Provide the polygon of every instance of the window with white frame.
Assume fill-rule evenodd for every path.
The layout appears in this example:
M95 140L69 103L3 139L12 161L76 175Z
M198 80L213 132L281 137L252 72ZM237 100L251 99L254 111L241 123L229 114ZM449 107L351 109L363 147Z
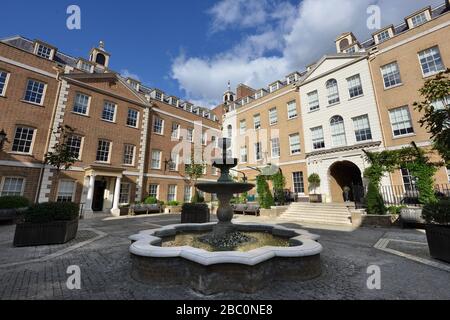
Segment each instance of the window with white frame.
M84 115L87 115L90 101L90 97L87 95L81 93L77 93L75 97L74 107L73 108L73 112L76 113Z
M345 50L345 53L352 54L352 53L356 53L356 46L353 46Z
M354 125L355 131L356 141L359 142L365 141L372 140L372 134L369 121L368 115L364 115L357 117L353 118Z
M124 151L123 164L125 165L132 166L134 165L135 157L135 153L136 147L133 145L129 144L125 144L124 147Z
M386 30L378 34L377 35L377 39L379 43L381 43L389 39L390 39L390 35L389 30Z
M172 125L171 136L172 140L179 140L180 136L180 124L173 122Z
M162 100L163 96L162 98L162 93L161 93L158 91L156 91L155 94L155 99L160 100Z
M288 119L292 119L297 117L298 115L297 110L297 106L296 101L292 101L287 104L288 114Z
M278 116L277 109L276 107L269 110L269 123L270 125L274 125L278 123Z
M240 123L240 134L245 134L246 132L247 127L246 124L246 120L241 120Z
M409 170L405 168L402 168L401 170L404 188L405 188L405 191L417 191L416 182L417 184L417 179L413 176L411 174Z
M52 53L53 49L48 47L38 43L36 51L36 55L40 56L41 57L46 59L50 59L52 57Z
M102 113L102 119L106 121L113 122L115 122L116 104L115 104L111 102L105 101Z
M320 109L320 108L318 92L317 90L309 93L308 94L309 111L314 111Z
M270 86L270 92L273 92L278 90L279 86L279 84L277 83L273 84Z
M81 151L82 147L83 137L78 135L70 135L67 139L67 145L70 152L79 160L81 159Z
M262 143L260 142L257 143L256 142L254 146L255 150L255 160L257 161L261 161L263 158L262 147Z
M129 183L121 183L120 187L119 204L124 205L128 205L130 202L130 198L131 184Z
M406 135L414 133L414 131L408 106L397 108L389 111L392 129L395 137Z
M228 125L227 130L227 134L229 139L232 139L233 137L233 127L232 125Z
M175 201L176 201L176 197L177 185L169 185L168 187L168 191L167 200L168 202Z
M156 169L157 170L161 169L161 160L162 152L159 150L152 150L151 167L152 169Z
M0 180L1 184L0 196L22 196L23 194L24 189L25 185L25 179L21 177L4 177L1 181Z
M259 114L258 114L256 115L255 115L253 119L254 119L254 129L257 130L261 128L261 118Z
M110 141L104 140L102 140L102 139L98 141L98 145L96 159L97 162L109 163L110 159L111 143Z
M216 136L212 136L211 139L211 143L215 149L216 148L218 147L218 140Z
M272 158L279 158L280 156L280 140L277 136L276 138L271 139L271 154Z
M9 76L9 74L7 72L0 70L0 96L4 96L6 92L7 81Z
M187 141L192 142L194 142L194 129L192 128L188 128L187 131Z
M312 145L314 150L322 149L325 148L325 144L323 128L324 127L320 126L311 129Z
M171 161L169 163L169 171L174 171L172 172L178 171L179 154L172 154L171 157Z
M132 109L128 109L127 124L127 126L130 126L136 128L138 127L139 113L137 110Z
M402 83L401 80L399 67L397 62L394 62L389 64L382 67L381 66L382 77L383 75L384 86L386 89L391 87L396 86Z
M413 27L417 27L423 24L428 21L427 17L425 12L423 12L417 15L412 17L411 20Z
M291 155L293 155L300 154L301 152L300 136L297 132L296 134L292 134L289 136L290 150Z
M192 199L192 187L188 185L187 184L184 188L184 203L190 203Z
M293 184L294 192L298 194L302 194L305 192L304 183L304 177L303 172L293 172Z
M247 148L248 147L244 146L240 148L240 153L241 163L247 163L248 161L248 155Z
M41 105L43 102L43 100L46 84L42 82L31 79L29 79L27 83L27 86L24 99L25 101Z
M58 186L58 190L56 202L73 202L74 200L75 191L76 187L76 182L72 180L60 180Z
M360 75L358 74L347 79L348 84L349 94L350 98L353 98L364 95L363 94L363 89L361 81Z
M328 104L330 105L335 104L340 102L340 100L338 86L337 80L333 79L331 79L327 81L326 86L328 94Z
M153 121L153 132L160 135L163 135L164 127L164 120L158 117L155 117Z
M14 138L12 146L12 151L14 152L27 154L31 154L36 130L32 128L26 127L16 127L15 135Z
M344 122L343 118L340 116L334 116L330 121L331 132L332 138L332 143L334 147L338 147L347 145L346 136Z
M95 67L91 64L86 62L87 61L80 60L78 64L78 68L83 71L90 73L92 73L94 68Z
M149 197L153 197L157 199L158 197L159 185L157 184L150 184L149 187Z
M419 53L419 58L422 70L424 76L430 76L445 70L439 49L437 46L436 46L420 52Z
M201 140L202 138L202 145L206 146L207 144L207 134L208 133L204 132L202 134Z

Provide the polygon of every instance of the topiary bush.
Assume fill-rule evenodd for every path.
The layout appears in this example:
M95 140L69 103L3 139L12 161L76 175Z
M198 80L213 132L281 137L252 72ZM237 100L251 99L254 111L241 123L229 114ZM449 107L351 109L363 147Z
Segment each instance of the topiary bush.
M379 189L377 185L376 185L372 182L370 182L368 187L367 198L367 213L373 215L384 215L387 213L387 209L384 203L384 201L379 191Z
M14 209L25 208L29 207L30 203L30 202L27 198L19 196L3 196L5 197L0 197L0 209Z
M147 197L144 201L145 204L154 205L152 204L157 204L159 203L156 197L150 196L152 197Z
M24 222L31 223L45 223L57 221L70 221L75 220L79 217L79 213L80 209L78 204L73 203L69 202L50 202L48 203L36 204L30 207L25 213L23 218Z
M177 201L170 201L166 204L169 206L179 206L180 203Z
M258 202L262 209L269 209L273 206L275 205L273 197L266 179L267 178L261 175L257 177L257 184Z
M446 225L450 225L450 200L442 200L436 203L430 203L424 206L422 213L423 217L428 223L433 224Z

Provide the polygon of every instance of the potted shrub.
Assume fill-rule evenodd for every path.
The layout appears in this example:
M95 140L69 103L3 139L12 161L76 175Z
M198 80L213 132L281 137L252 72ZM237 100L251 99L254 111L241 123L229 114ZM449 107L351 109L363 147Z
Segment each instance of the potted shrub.
M0 221L5 220L14 220L18 218L18 214L23 213L29 206L29 199L19 196L5 196L0 198Z
M66 202L68 203L46 203L34 205L25 211L20 223L16 227L14 242L15 247L31 246L61 244L65 243L75 238L78 230L79 214L79 205L74 203Z
M321 184L321 180L319 175L315 173L314 173L310 175L308 179L309 187L313 190L313 194L310 194L309 197L311 203L322 203L322 195L316 193L317 188L319 188Z
M182 209L179 202L177 201L169 201L167 204L166 208L165 206L165 213L171 214L176 213L180 213Z
M433 258L448 262L450 263L450 199L442 200L438 202L426 205L423 209L423 216L427 223L426 228L426 232L430 254Z

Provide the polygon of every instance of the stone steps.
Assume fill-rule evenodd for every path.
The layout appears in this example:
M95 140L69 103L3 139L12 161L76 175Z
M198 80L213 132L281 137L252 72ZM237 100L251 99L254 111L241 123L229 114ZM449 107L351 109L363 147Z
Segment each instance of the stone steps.
M300 203L292 203L284 214L280 216L280 220L287 220L296 222L316 224L350 225L352 224L350 212L348 208L352 204L322 204Z

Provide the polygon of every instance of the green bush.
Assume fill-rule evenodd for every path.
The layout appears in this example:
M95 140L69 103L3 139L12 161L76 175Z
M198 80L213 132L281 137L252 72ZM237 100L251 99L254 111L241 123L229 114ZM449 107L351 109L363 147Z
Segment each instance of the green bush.
M319 188L321 184L321 180L319 175L316 173L312 173L308 178L308 182L311 190L312 189L314 191L314 195L315 193L317 188Z
M405 206L391 206L387 208L387 211L392 215L400 215L402 209L407 207Z
M16 209L29 207L30 203L28 199L20 196L3 196L5 197L0 197L0 209Z
M386 206L384 205L384 201L379 191L378 187L374 183L370 182L368 187L367 198L367 213L373 215L385 215L387 212Z
M201 203L200 204L205 202L205 198L202 196L200 194L197 189L196 189L194 193L194 197L193 195L191 202L193 204Z
M431 203L424 206L422 215L425 220L429 223L434 224L446 225L450 225L450 200L442 200L436 203Z
M156 197L150 196L152 197L147 197L144 201L145 204L149 204L150 205L154 204L158 204L158 201Z
M74 203L68 202L50 202L48 203L37 204L30 207L25 213L24 218L24 222L35 223L44 223L56 221L71 221L77 219L79 216L79 205Z
M171 201L166 204L169 206L179 206L180 203L177 201Z
M257 179L257 184L258 202L263 209L269 209L273 206L275 205L273 197L266 179L266 177L262 176L258 176Z

